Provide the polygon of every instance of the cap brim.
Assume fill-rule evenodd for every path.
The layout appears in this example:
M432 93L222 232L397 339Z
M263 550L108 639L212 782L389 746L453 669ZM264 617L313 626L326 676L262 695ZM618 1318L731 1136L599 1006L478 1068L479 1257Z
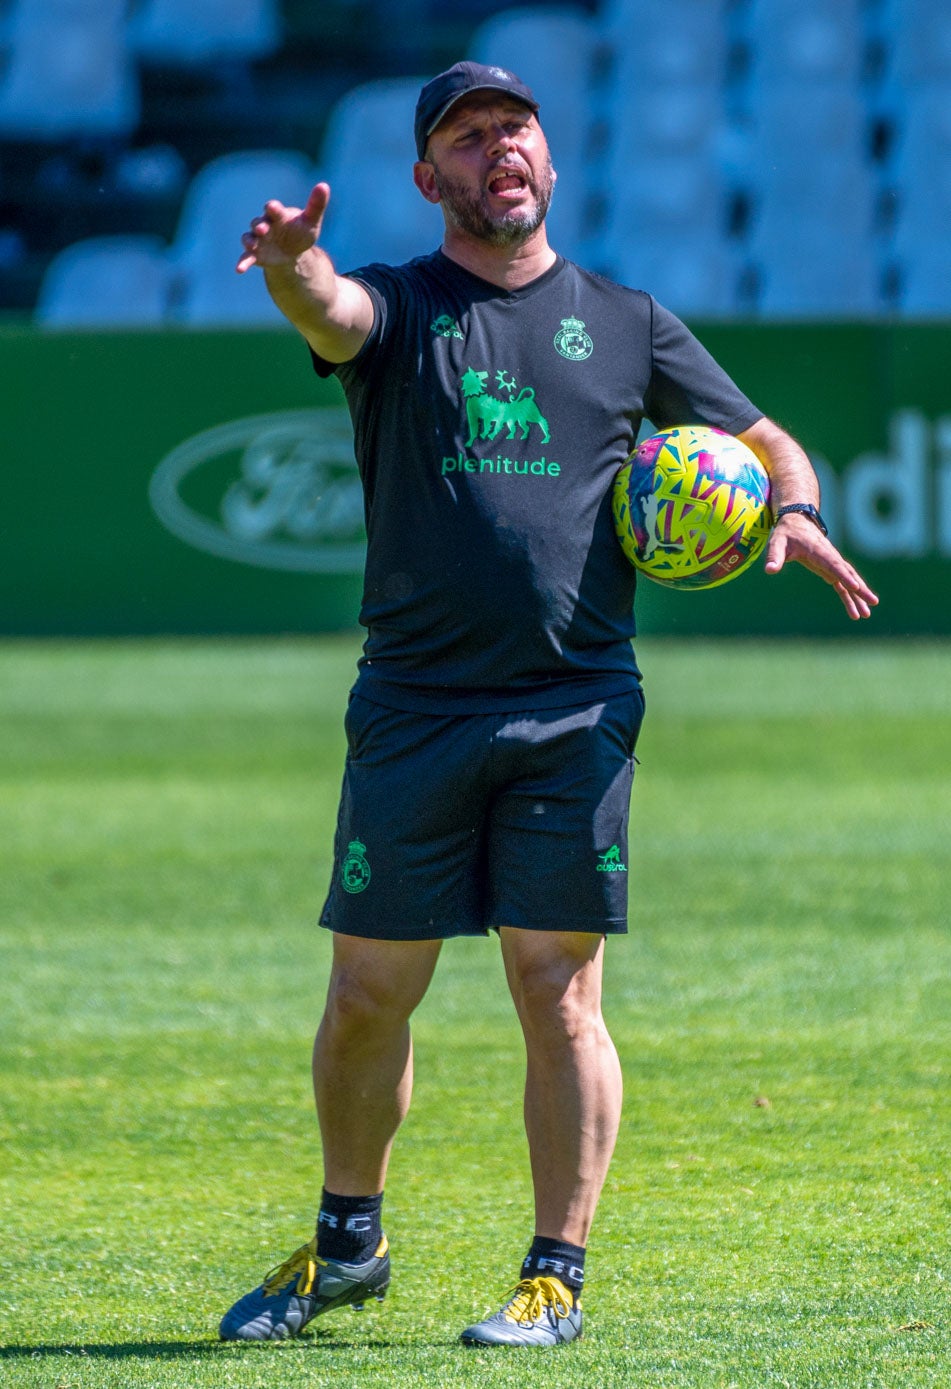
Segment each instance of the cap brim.
M529 109L536 114L539 108L537 104L511 91L511 89L501 84L481 83L453 97L445 104L425 131L426 139L430 136L455 104L477 91L496 90L504 93Z

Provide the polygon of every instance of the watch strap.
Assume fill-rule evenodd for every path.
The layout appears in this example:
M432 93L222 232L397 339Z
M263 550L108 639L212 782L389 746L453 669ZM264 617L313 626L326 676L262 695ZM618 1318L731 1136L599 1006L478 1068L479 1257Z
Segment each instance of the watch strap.
M828 529L819 511L813 504L805 503L793 503L779 507L775 518L777 522L785 515L791 513L797 513L807 516L821 531L824 535L828 535Z

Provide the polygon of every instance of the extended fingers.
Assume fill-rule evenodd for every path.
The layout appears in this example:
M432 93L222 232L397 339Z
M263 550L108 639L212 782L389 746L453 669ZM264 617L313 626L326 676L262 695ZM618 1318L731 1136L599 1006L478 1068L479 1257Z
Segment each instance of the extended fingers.
M846 565L846 578L839 578L834 582L834 586L852 619L870 617L872 608L878 605L879 598L853 567Z
M264 206L263 212L252 220L249 229L241 238L244 250L235 267L242 274L253 265L276 265L293 261L316 243L329 197L329 187L325 184L318 184L312 189L304 208L290 207L275 199L269 200Z
M774 574L780 571L787 559L795 560L832 586L838 595L850 618L854 620L871 617L872 607L878 605L878 597L858 572L828 540L816 533L787 526L781 531L775 530L770 538L765 568L768 573Z
M256 263L259 238L253 231L242 234L241 241L244 248L244 253L237 261L236 267L237 273L244 273Z
M848 616L853 620L859 620L871 617L871 607L878 603L878 598L873 594L866 596L871 591L862 591L854 588L840 581L836 581L833 585L847 611Z
M257 216L251 221L249 231L242 234L241 241L245 252L239 259L236 266L237 273L244 273L259 261L258 253L262 245L272 233L275 227L281 224L287 216L287 209L279 200L269 200L264 207L263 213Z
M854 619L871 617L871 609L879 603L878 597L858 572L834 547L830 546L831 553L819 564L806 562L811 569L829 582L838 594L850 617Z
M257 262L257 253L262 240L267 234L270 229L270 222L267 216L267 208L265 214L252 220L249 231L242 234L241 241L245 253L237 260L236 269L237 273L244 273Z

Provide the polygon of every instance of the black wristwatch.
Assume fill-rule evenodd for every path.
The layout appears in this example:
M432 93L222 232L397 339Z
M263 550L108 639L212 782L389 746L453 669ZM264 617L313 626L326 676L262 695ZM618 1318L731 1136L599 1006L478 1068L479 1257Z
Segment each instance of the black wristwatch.
M777 512L775 518L776 522L788 513L799 513L805 515L819 528L823 535L828 535L828 529L819 511L814 505L806 503L795 503L781 506Z

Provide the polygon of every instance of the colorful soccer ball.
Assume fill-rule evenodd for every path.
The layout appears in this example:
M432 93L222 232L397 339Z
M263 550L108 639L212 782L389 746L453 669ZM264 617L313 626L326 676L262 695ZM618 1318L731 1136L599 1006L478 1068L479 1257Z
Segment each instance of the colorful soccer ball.
M642 441L615 479L612 501L616 532L626 556L637 569L662 585L684 589L712 588L734 578L753 563L765 545L771 526L768 474L753 452L737 438L713 427L687 425L668 429Z

